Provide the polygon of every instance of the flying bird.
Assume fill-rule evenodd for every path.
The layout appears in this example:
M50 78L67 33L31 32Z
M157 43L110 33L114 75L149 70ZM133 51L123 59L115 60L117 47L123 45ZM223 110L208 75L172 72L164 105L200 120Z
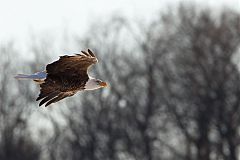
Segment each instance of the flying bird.
M40 85L40 93L36 101L42 100L40 101L39 106L45 104L45 107L53 103L55 103L67 97L73 96L75 94L79 91L88 90L93 90L105 87L107 86L107 83L101 80L92 77L88 75L88 70L92 65L97 63L98 60L93 52L89 48L88 51L83 51L79 54L74 55L70 56L68 55L60 56L59 60L58 60L46 66L46 71L38 72L32 75L20 74L16 75L15 78L20 79L32 79Z

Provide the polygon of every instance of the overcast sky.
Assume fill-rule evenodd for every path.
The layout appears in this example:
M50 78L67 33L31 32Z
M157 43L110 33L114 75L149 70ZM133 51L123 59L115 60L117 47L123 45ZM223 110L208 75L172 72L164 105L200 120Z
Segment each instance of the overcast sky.
M29 37L29 33L40 34L38 33L50 32L57 35L67 28L70 32L80 34L87 30L89 23L100 20L105 19L113 14L119 13L129 18L138 18L142 17L147 19L154 16L160 9L164 9L168 5L172 6L183 0L0 0L0 44L12 39L23 42ZM224 7L233 8L240 11L240 0L188 0L188 2L194 2L218 8L219 7Z

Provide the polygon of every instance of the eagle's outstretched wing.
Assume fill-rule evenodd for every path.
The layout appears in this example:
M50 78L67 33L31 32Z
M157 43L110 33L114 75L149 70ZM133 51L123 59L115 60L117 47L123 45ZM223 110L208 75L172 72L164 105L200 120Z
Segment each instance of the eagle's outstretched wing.
M88 49L88 52L82 51L81 50L82 54L78 54L71 56L66 55L64 56L60 56L59 60L47 65L46 70L48 75L52 74L53 75L59 75L57 74L66 75L72 75L70 76L82 74L87 74L87 71L90 66L98 62L97 58L96 57L90 49Z
M39 104L39 106L44 105L42 104L46 103L45 107L46 106L61 100L67 97L74 95L78 91L85 88L83 87L88 79L88 76L87 71L90 66L94 64L98 61L96 57L91 50L88 49L88 52L82 51L81 52L83 53L72 56L64 55L66 56L61 56L59 60L47 65L46 70L47 74L47 78L45 79L44 83L40 84L40 93L37 99L36 98L37 101L42 99L42 100Z

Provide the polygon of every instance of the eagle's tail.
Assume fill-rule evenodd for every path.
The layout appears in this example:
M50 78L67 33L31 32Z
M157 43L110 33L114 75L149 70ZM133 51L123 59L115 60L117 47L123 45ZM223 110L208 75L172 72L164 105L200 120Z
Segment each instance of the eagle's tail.
M38 72L30 75L24 74L18 74L14 77L17 79L31 79L37 82L40 81L42 81L46 78L47 74L45 71L41 71L43 72Z

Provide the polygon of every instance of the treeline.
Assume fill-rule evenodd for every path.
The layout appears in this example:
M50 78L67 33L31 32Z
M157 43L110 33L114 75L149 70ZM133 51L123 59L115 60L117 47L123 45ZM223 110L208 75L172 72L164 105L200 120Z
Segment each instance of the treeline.
M180 5L176 10L171 10L161 13L158 18L147 24L139 22L131 22L124 18L115 16L108 21L101 24L93 24L89 31L84 38L76 38L76 49L91 48L98 57L100 63L92 68L92 72L95 76L105 80L110 84L109 88L90 92L85 92L56 104L47 109L39 109L35 100L39 89L32 83L24 81L15 81L12 77L12 73L23 71L32 72L39 71L36 66L45 65L47 58L25 63L21 70L17 61L18 51L10 44L1 46L0 53L0 68L1 72L0 83L0 159L6 160L17 159L29 159L64 160L68 159L95 160L227 160L237 160L239 156L240 137L239 133L240 119L240 79L238 58L240 50L240 14L230 10L223 10L217 14L213 10L207 9L200 10L193 6ZM29 117L37 112L34 119L47 119L52 128L36 133L31 130L34 123ZM32 47L32 52L39 56L45 53L45 57L50 57L49 49L43 47ZM36 138L35 134L46 138Z

